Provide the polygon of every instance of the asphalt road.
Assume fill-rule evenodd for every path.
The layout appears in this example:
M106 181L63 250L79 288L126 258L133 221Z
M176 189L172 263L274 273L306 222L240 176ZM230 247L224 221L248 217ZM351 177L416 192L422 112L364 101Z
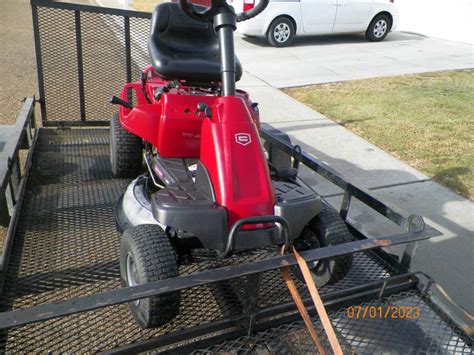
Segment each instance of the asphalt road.
M34 52L34 41L32 29L31 8L28 0L2 0L0 3L0 124L14 124L21 105L21 101L24 97L36 94L38 90L37 87L35 57Z

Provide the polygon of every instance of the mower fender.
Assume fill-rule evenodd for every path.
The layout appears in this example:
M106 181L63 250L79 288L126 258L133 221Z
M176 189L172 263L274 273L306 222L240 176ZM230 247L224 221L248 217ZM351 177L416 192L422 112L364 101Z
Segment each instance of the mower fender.
M140 225L144 225L155 224L160 226L164 230L166 230L166 226L158 222L153 216L151 209L151 203L145 195L145 190L144 186L146 178L145 176L141 176L131 182L124 193L117 202L115 209L115 217L117 230L121 233L130 228Z
M290 241L298 238L306 225L321 212L321 199L311 189L291 183L280 181L274 181L273 185L275 189L275 194L277 198L277 202L274 209L276 215L283 217L288 221L290 236Z
M135 92L138 103L136 106L131 109L124 106L119 106L119 121L122 127L128 131L145 140L156 147L158 143L159 126L161 111L160 105L152 105L148 104L142 92L139 84L134 83L125 85L121 93L121 99L128 102L128 92L131 90Z
M312 200L308 200L303 202L289 203L277 203L275 206L275 215L283 217L288 221L290 236L290 240L293 240L299 237L302 231L307 224L315 217L320 213L321 209L321 203L319 199Z

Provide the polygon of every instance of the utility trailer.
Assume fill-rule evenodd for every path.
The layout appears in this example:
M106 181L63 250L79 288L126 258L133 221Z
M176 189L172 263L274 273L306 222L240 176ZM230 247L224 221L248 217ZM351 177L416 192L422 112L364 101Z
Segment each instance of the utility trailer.
M316 351L284 283L279 268L297 263L291 255L281 256L275 248L235 253L231 258L218 260L207 250L194 251L193 261L180 266L180 277L121 289L118 258L120 238L115 229L114 206L130 181L112 178L109 163L109 133L106 127L114 109L106 103L109 96L118 92L123 81L133 81L147 63L143 51L148 31L149 14L66 3L32 0L40 98L26 98L15 126L10 128L0 159L0 222L7 227L2 250L0 269L1 285L0 352L170 352L197 353L227 352L258 353L312 353ZM440 235L438 231L424 223L420 216L408 215L357 187L318 159L303 152L272 127L263 125L260 133L270 156L284 154L291 156L294 166L304 166L344 190L340 213L357 240L346 244L302 252L304 259L311 261L351 253L354 257L351 272L337 284L321 287L320 292L344 351L350 353L430 353L469 354L473 352L472 317L459 308L429 276L408 271L416 241ZM125 304L129 301L182 289L181 314L169 324L152 330L143 330L135 324ZM406 230L379 238L368 238L349 216L354 199ZM297 280L298 288L320 334L322 329L305 286ZM397 258L381 248L407 244L401 257ZM419 311L418 317L400 313L410 307ZM35 105L39 102L41 124L35 123ZM384 310L380 316L369 310ZM329 345L323 338L323 345L329 350Z

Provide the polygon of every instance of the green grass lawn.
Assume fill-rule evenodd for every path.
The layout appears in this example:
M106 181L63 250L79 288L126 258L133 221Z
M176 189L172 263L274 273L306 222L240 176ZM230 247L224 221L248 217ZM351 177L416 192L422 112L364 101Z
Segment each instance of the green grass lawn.
M423 172L442 184L467 197L474 201L474 70L463 70L391 77L288 89L286 93L328 117L400 159Z

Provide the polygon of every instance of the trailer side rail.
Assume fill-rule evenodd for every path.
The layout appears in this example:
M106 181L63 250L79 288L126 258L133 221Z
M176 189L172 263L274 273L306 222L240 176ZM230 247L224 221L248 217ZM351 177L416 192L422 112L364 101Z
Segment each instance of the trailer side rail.
M35 127L35 98L27 98L24 101L16 122L9 132L9 138L0 154L0 226L7 227L6 234L0 246L0 295L2 290L10 252L22 202L25 188L31 165L34 148L36 141L37 135ZM23 165L20 157L20 152L25 150L28 152L26 159Z
M260 129L260 135L268 144L268 149L270 160L274 151L283 152L289 156L293 162L293 166L297 168L301 163L320 176L343 190L343 197L339 211L340 214L350 229L352 233L360 238L366 238L363 231L354 224L348 217L349 211L354 197L363 204L395 224L402 228L408 233L425 230L426 226L423 217L415 214L408 214L395 205L374 196L367 190L351 183L349 179L336 171L327 164L316 157L312 156L306 152L302 151L301 147L292 144L290 138L284 133L268 124L263 123ZM407 245L400 260L395 260L386 254L384 256L387 262L391 263L393 267L399 270L399 272L408 272L416 246L416 241Z

